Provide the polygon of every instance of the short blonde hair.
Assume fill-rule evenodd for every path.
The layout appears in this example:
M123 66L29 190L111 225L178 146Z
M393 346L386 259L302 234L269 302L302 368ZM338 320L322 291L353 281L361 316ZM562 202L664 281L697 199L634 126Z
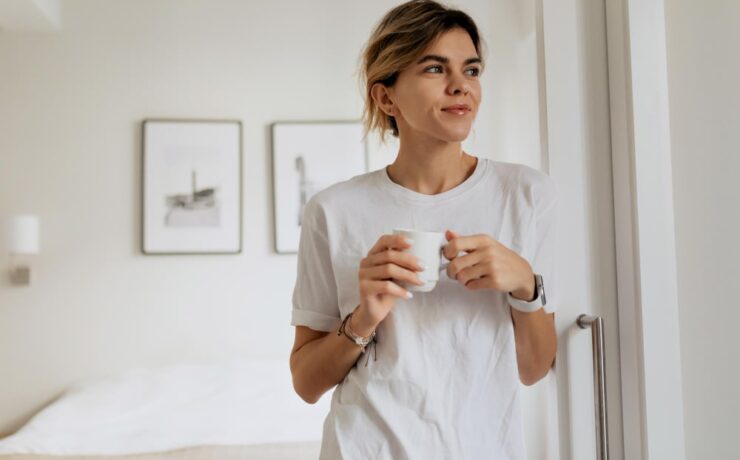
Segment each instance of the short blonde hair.
M381 83L387 87L393 86L400 72L415 62L427 46L443 33L454 28L462 28L468 33L481 60L481 50L485 45L472 18L465 12L447 7L433 0L411 0L390 10L375 27L362 53L362 62L360 72L361 84L364 88L365 107L363 112L364 136L376 128L379 132L381 141L385 141L385 135L389 131L397 138L399 133L395 117L385 114L377 105L371 95L371 89L375 83Z

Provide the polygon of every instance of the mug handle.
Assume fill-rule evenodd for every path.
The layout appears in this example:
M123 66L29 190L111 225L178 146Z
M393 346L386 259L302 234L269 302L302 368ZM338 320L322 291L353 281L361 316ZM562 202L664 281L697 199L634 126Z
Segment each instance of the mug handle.
M446 258L444 254L443 255L444 243L440 248L440 253L439 253L441 261L439 267L439 271L446 270L450 262Z

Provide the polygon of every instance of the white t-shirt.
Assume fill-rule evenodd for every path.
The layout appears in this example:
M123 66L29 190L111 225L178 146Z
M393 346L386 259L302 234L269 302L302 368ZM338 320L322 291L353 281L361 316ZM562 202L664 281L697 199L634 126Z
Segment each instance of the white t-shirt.
M324 423L321 459L414 459L525 459L526 453L523 436L514 330L505 292L490 289L469 290L442 271L436 287L430 293L416 292L411 300L397 299L388 317L377 327L375 349L372 344L333 392L330 411ZM318 331L335 331L342 319L359 305L358 265L381 235L390 234L396 227L441 232L450 229L462 236L485 233L521 255L543 278L546 289L546 312L553 312L559 301L555 278L555 252L557 224L557 189L551 177L529 166L480 158L472 175L456 187L439 194L425 195L394 183L383 168L337 183L313 195L305 207L298 252L297 279L293 294L292 326L302 325Z

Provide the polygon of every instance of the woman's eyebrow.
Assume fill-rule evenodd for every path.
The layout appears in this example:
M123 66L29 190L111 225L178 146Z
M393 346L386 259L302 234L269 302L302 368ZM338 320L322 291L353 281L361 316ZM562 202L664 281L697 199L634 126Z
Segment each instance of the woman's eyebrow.
M417 61L417 65L429 61L434 61L439 62L443 64L449 64L449 58L439 55L429 54L422 57L422 58ZM482 60L478 57L470 57L464 61L463 65L468 65L474 63L482 63Z

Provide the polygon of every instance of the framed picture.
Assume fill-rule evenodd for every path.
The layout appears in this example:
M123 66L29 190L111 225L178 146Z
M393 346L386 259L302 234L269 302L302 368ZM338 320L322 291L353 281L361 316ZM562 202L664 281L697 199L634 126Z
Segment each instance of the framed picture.
M183 120L147 119L142 122L142 253L147 254L236 254L241 252L242 244L242 133L241 121L235 120Z
M312 195L332 184L346 180L368 171L367 147L363 139L363 127L360 121L347 121L315 122L276 122L272 124L272 142L275 232L275 252L280 253L297 253L304 206Z

